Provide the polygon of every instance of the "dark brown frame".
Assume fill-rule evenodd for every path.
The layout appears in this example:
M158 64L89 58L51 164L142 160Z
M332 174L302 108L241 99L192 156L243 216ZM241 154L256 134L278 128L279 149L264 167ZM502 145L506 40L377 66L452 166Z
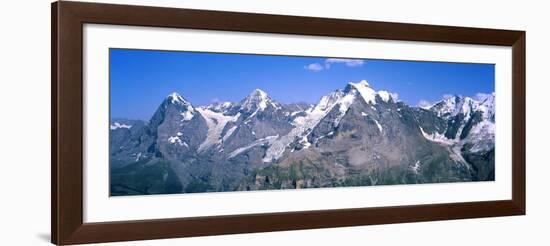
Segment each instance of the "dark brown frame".
M412 24L274 15L121 5L60 1L52 4L52 59L51 96L52 116L52 143L51 216L52 244L69 244L151 239L288 230L395 223L516 215L524 215L526 207L525 189L525 106L526 44L524 31L518 31ZM83 223L82 155L83 151L82 54L82 23L91 23L218 30L363 38L508 46L512 47L513 114L512 151L512 200L403 206L328 210L244 215L237 215L99 223Z

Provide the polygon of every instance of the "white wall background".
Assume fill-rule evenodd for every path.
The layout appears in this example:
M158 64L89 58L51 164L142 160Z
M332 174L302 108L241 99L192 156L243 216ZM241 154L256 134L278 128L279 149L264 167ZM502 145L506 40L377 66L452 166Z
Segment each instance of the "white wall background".
M547 125L550 119L546 95L550 89L547 73L550 53L550 30L546 24L550 19L545 1L485 1L473 0L449 1L407 0L361 1L341 0L337 1L277 0L250 1L242 0L117 0L105 0L101 2L127 3L205 9L373 20L527 30L527 40L527 216L357 227L219 236L120 243L114 245L291 245L305 244L326 245L396 245L405 243L409 245L495 245L524 244L545 245L549 243L548 232L549 207L550 167L546 151L550 137ZM43 0L5 1L0 18L0 116L0 176L2 200L0 207L0 226L3 230L0 240L0 245L47 245L49 240L50 208L50 1Z

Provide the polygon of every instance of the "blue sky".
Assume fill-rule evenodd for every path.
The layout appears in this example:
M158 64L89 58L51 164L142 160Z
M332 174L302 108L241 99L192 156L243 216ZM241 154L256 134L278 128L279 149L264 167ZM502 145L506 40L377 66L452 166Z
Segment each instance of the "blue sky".
M365 59L359 60L311 57L229 54L211 53L110 49L110 80L111 116L117 118L139 119L148 120L165 97L172 92L176 91L195 106L206 105L216 101L239 101L256 88L266 91L270 97L282 103L301 102L316 103L323 95L340 88L344 88L348 82L355 82L366 79L375 90L385 90L398 94L400 100L414 106L422 102L434 102L439 100L446 94L474 96L478 93L494 93L494 64L451 63Z

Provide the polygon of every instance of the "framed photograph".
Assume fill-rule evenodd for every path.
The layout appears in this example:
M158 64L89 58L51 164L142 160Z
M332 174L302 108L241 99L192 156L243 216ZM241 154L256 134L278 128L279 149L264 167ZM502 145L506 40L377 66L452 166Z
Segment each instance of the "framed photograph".
M525 31L518 31L288 16L61 1L52 4L52 242L56 244L88 243L395 223L518 215L525 213Z

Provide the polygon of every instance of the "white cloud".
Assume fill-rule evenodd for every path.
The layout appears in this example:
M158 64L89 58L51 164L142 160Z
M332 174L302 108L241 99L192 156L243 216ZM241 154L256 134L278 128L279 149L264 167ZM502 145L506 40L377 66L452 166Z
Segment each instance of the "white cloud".
M430 102L425 100L420 100L417 104L418 107L426 109L430 108L430 107L434 104Z
M356 59L347 59L333 58L329 58L324 61L324 66L320 63L313 63L306 66L303 68L314 72L317 72L330 69L331 65L334 64L344 64L345 66L352 67L358 67L363 65L364 64L364 60Z
M310 64L304 67L306 69L314 72L318 72L323 70L324 68L321 64L317 63L314 63Z
M356 59L346 59L334 58L330 58L325 60L325 66L327 69L330 68L331 64L336 63L342 63L349 67L356 67L361 66L364 64L364 60Z

